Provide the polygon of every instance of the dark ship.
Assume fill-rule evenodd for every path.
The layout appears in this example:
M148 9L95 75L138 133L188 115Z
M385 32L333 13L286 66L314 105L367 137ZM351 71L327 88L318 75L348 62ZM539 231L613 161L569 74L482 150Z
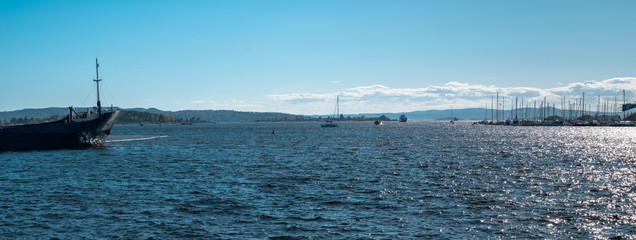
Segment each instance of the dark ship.
M406 115L402 114L399 118L399 122L407 122L408 118L407 119Z
M69 115L60 120L45 123L24 125L6 126L0 126L0 151L13 151L36 150L58 149L81 148L103 146L106 138L109 134L121 110L106 109L102 109L99 94L99 82L100 82L98 69L99 65L96 58L96 73L97 77L93 80L97 85L97 106L94 112L87 109L87 112L77 113L73 107L69 107Z

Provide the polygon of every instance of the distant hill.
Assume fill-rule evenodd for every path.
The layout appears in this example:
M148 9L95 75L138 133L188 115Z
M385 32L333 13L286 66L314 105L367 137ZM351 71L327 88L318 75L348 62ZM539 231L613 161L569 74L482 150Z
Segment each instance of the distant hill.
M196 119L189 120L191 119L186 120L169 116L165 114L145 112L141 112L128 110L123 110L120 114L117 119L117 124L137 124L141 123L150 124L157 124L161 123L166 124L171 124L188 122L192 123L201 122Z
M451 110L428 110L424 111L418 111L399 113L372 113L350 114L344 116L359 117L364 116L368 118L374 118L383 115L391 119L398 119L400 115L405 114L409 120L424 120L431 121L441 119L450 119L451 114ZM481 108L470 108L468 109L458 109L452 110L453 114L452 113L453 117L460 119L471 120L483 120L485 113L485 109ZM315 115L316 117L319 115Z
M58 120L68 115L68 108L47 108L45 109L29 109L7 112L0 112L0 124L11 125L30 124L48 122ZM164 114L123 110L120 114L117 120L117 124L137 124L141 122L148 123L182 123L187 122L194 123L203 122L198 119L182 119L169 116Z
M157 114L161 114L175 118L187 120L192 119L197 119L201 121L228 122L250 122L262 120L269 120L286 119L292 121L298 118L307 118L304 116L284 113L264 112L245 112L230 110L192 110L170 111L165 111L154 108L134 108L130 109L123 109L124 111L148 113ZM12 111L0 112L0 121L4 119L8 121L13 118L48 118L56 115L61 116L68 115L68 108L58 107L50 107L52 108L32 109L27 109ZM132 123L137 116L129 116L124 119L126 123ZM154 119L160 116L150 115L144 115L145 117ZM85 111L85 107L75 109L79 111Z
M164 111L154 108L135 108L126 110L144 112L159 113L178 118L187 119L191 119L192 117L199 118L206 121L225 122L247 122L267 120L276 120L281 119L293 121L297 119L305 119L308 117L318 118L319 117L325 118L329 116L317 115L306 116L282 113L264 112L244 112L229 110L192 110L170 111ZM425 111L420 111L401 113L373 113L351 114L344 114L345 117L357 118L363 116L367 118L377 118L383 115L391 119L398 119L401 114L405 114L409 120L432 120L450 118L451 110L429 110ZM459 119L474 120L483 120L485 115L485 109L481 108L471 108L467 109L457 109L453 110L453 116Z
M9 120L13 118L44 118L48 118L56 115L61 116L68 115L70 109L63 107L50 107L52 108L34 109L26 109L18 110L14 111L0 112L0 120L5 119ZM78 110L86 108L75 108ZM81 110L84 111L86 110Z
M191 110L169 111L164 111L154 108L150 108L146 109L142 108L135 108L133 109L125 109L128 110L142 112L158 113L182 119L193 119L191 118L199 119L203 121L226 122L252 122L262 120L287 119L292 121L298 118L305 118L305 116L291 114L270 112L245 112L230 110Z
M132 108L123 110L157 114L161 114L183 120L198 119L202 121L227 122L280 121L312 121L312 118L325 118L328 116L322 115L315 115L307 116L283 113L269 112L246 112L230 110L195 110L165 111L154 108ZM366 118L376 118L384 115L391 119L398 119L401 114L405 114L409 120L426 120L449 119L451 115L451 110L428 110L400 113L374 113L352 114L342 114L346 117L356 118L364 116ZM48 118L56 115L63 116L68 114L68 108L51 107L53 108L33 109L26 109L14 111L0 112L0 121L5 119L8 121L13 118ZM470 108L466 109L453 109L453 117L466 120L482 120L486 117L490 119L492 112L483 108ZM519 118L523 112L530 115L540 111L532 109L518 109ZM507 119L511 114L511 110L504 111L500 111L500 120L503 113ZM556 115L562 115L561 110L555 109ZM84 111L85 108L75 108L79 111Z

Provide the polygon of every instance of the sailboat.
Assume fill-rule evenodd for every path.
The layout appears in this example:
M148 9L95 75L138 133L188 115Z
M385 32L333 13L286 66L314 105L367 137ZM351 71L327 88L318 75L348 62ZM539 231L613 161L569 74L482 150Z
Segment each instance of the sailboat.
M452 124L456 124L455 123L453 116L453 108L451 108L451 114L449 115L451 115L450 119L450 123Z
M337 96L337 100L336 104L334 117L330 119L326 120L326 122L325 124L321 124L321 127L338 127L338 123L333 120L334 118L335 120L336 116L339 116L339 96Z
M97 76L94 80L97 85L97 106L95 112L89 110L79 113L73 107L69 107L69 115L60 120L38 124L34 124L10 126L0 126L0 151L14 151L35 150L56 149L81 148L99 146L103 146L107 135L109 135L118 115L121 110L106 109L102 109L100 100L99 89L99 82L100 82L98 70L99 65L96 58L96 70Z

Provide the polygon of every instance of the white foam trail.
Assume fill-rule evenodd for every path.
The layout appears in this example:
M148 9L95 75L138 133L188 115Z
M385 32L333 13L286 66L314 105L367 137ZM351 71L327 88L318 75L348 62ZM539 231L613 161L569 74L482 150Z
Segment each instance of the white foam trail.
M121 142L134 141L149 140L158 138L162 138L169 137L166 135L162 135L164 136L157 136L149 137L139 138L125 139L111 140L109 139L110 142Z

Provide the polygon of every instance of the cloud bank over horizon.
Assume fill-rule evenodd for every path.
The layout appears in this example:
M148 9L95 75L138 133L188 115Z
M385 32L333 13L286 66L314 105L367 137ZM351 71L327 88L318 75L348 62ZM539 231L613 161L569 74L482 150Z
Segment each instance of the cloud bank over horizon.
M483 85L455 82L449 82L441 86L432 86L420 88L393 88L382 85L363 86L345 89L330 93L317 93L313 92L297 93L271 94L266 97L273 100L278 111L302 114L329 114L333 112L336 100L336 96L340 96L340 112L345 114L419 111L424 110L443 109L482 108L490 105L492 98L499 94L500 100L504 99L506 106L510 106L514 98L527 103L535 101L539 102L545 99L558 107L564 97L573 103L580 100L585 92L586 105L590 104L597 105L599 95L602 102L614 102L616 98L622 104L622 91L625 90L627 97L627 102L632 102L636 93L636 77L619 77L598 81L588 81L571 83L563 86L544 89L532 87L499 87L492 85Z

